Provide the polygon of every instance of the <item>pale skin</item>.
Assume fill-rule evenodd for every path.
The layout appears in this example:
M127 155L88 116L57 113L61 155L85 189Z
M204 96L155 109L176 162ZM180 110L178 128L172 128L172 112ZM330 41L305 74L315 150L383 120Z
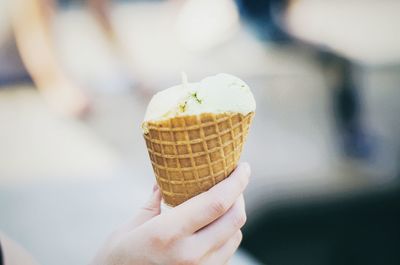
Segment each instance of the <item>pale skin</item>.
M161 197L159 189L155 189L148 203L132 221L114 232L106 244L92 263L92 265L132 265L136 264L151 265L183 265L196 264L207 265L226 264L235 252L242 239L241 227L246 223L246 216L244 202L242 194L248 183L250 175L250 166L246 163L241 163L229 177L209 190L172 209L160 214L160 205Z
M90 265L210 265L227 264L239 246L242 239L241 229L246 221L246 217L243 193L249 181L250 173L250 166L246 163L241 163L229 177L212 188L208 191L201 194L172 209L168 210L160 214L161 193L156 186L153 191L151 197L147 203L132 220L114 231L100 250ZM6 262L6 265L14 264Z

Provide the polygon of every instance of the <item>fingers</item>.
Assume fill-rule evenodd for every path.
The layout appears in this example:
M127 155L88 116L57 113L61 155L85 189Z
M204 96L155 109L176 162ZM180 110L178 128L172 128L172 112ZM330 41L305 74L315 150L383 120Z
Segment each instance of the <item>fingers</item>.
M208 253L209 252L219 248L224 244L236 233L242 228L246 221L246 216L243 195L241 195L234 205L229 209L227 213L206 227L202 229L196 233L192 236L192 240L197 243L197 247L196 247L199 251Z
M206 226L224 214L234 203L243 192L248 183L250 175L250 168L248 163L241 163L230 176L216 185L208 191L201 194L191 199L160 216L160 218L166 227L175 228L187 234L191 234Z
M148 201L143 206L139 211L135 218L134 219L129 225L131 229L136 227L144 223L154 217L160 214L161 193L157 185L154 185L152 194Z
M240 244L243 236L242 237L242 232L239 230L232 236L230 240L223 245L220 249L205 259L204 265L225 264L227 264L231 257L233 256Z

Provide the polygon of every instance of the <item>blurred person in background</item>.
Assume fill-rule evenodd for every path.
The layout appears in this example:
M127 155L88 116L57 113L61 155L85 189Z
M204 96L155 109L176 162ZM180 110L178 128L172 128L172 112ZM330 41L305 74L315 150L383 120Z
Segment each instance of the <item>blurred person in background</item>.
M3 1L2 4L8 12L11 22L12 32L4 36L0 41L0 46L3 46L3 54L0 55L0 64L1 70L0 82L4 84L22 80L31 79L50 105L60 112L69 116L80 116L85 114L90 108L90 100L79 81L75 80L70 76L61 63L54 44L53 27L53 18L58 8L78 3L86 3L101 26L105 35L110 42L114 41L113 36L113 32L107 16L107 0L35 0L29 1L19 0L17 1Z
M322 66L327 69L334 71L337 78L335 85L332 89L332 99L337 128L340 136L341 145L344 155L354 158L367 159L372 156L372 147L371 136L366 130L363 120L363 108L358 89L360 85L355 82L353 70L356 66L356 64L328 47L324 47L312 42L306 41L294 36L288 27L288 11L292 6L305 1L275 0L262 1L240 0L236 0L243 20L247 23L256 35L264 42L274 42L280 44L290 44L298 46L299 49L310 48L315 51L317 59L322 62Z

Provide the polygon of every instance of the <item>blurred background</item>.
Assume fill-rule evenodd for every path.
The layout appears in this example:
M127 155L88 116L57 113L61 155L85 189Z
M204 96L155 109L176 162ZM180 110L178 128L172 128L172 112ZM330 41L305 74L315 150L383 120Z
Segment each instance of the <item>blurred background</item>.
M251 163L253 172L251 182L246 192L248 219L240 252L232 264L310 265L317 264L400 264L400 195L399 172L400 128L400 1L351 0L346 1L292 0L217 0L121 1L93 0L0 0L0 229L21 244L43 264L87 264L109 233L119 224L130 218L149 195L154 179L140 127L146 106L152 94L180 82L180 71L185 70L191 81L197 81L206 76L222 72L237 75L248 83L257 98L257 113L242 158Z

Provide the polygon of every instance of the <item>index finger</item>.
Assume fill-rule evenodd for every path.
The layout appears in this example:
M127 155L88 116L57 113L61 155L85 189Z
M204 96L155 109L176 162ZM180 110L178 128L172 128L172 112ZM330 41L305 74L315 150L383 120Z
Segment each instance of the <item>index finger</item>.
M164 221L169 225L166 227L175 227L186 234L191 234L206 226L224 214L235 202L241 194L242 194L248 183L250 175L250 167L248 163L241 163L231 174L229 177L217 184L209 190L194 197L167 212L163 215Z

